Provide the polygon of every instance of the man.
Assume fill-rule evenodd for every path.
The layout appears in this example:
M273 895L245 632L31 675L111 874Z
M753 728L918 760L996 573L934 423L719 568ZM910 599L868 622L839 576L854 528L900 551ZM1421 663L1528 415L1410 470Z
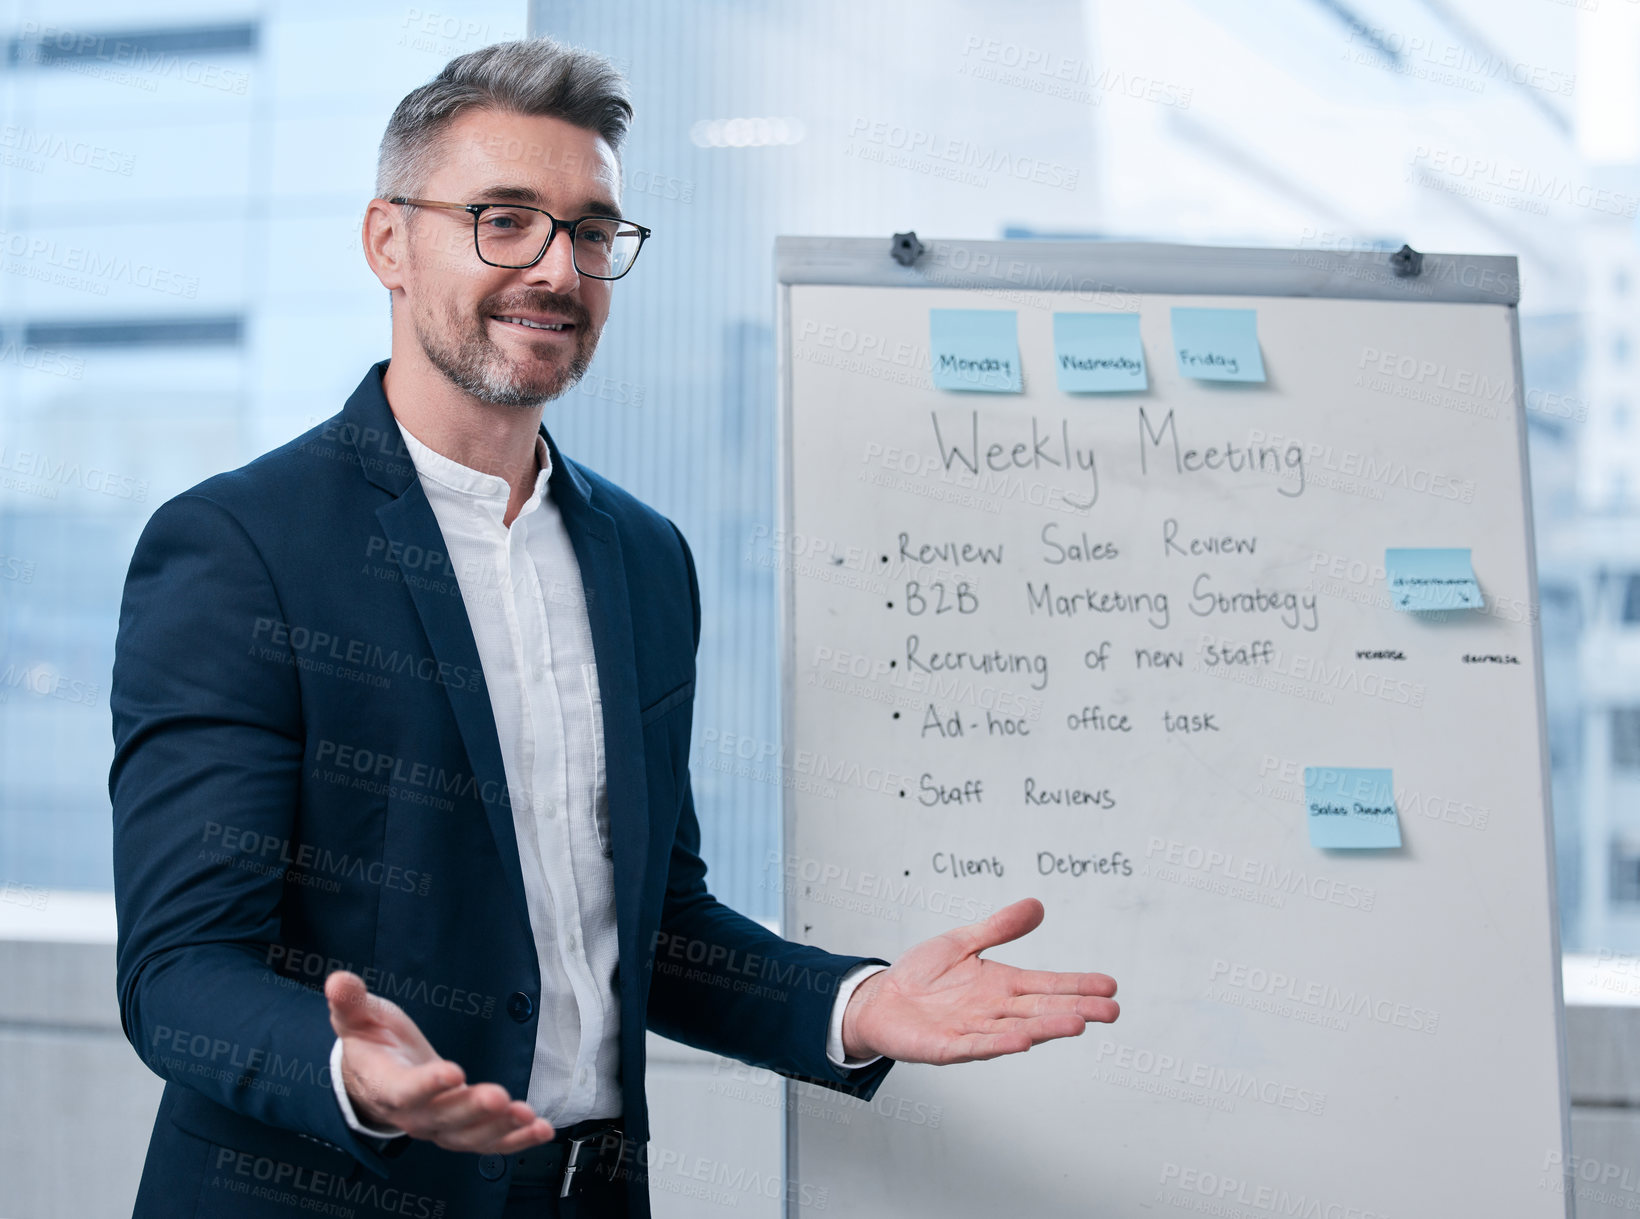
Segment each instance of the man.
M787 942L719 903L708 892L687 768L701 604L689 549L670 521L561 453L541 424L543 406L584 374L608 314L613 282L629 270L647 231L621 218L619 149L632 113L623 80L598 56L535 40L495 45L457 59L397 107L380 150L378 192L363 221L364 254L392 300L392 358L371 368L337 417L245 467L210 479L158 509L137 545L125 589L111 696L119 998L126 1035L166 1084L140 1192L137 1215L646 1215L644 1029L869 1100L894 1060L947 1063L997 1057L1116 1018L1115 983L1104 974L1025 972L978 957L1039 924L1043 907L1028 899L912 948L896 965Z

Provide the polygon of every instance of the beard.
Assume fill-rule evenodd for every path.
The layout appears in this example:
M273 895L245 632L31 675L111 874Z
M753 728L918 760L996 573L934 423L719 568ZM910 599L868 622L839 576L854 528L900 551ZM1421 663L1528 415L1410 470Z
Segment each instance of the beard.
M463 315L453 303L445 311L441 325L428 325L420 315L414 320L417 339L428 360L454 385L478 400L499 406L531 407L562 395L582 378L590 365L599 337L590 324L589 314L580 302L558 293L538 292L516 300L484 303L475 315ZM530 361L526 364L511 355L488 335L488 318L514 311L555 312L575 324L575 349L565 362L555 352L551 362ZM541 348L557 348L555 340L542 340Z

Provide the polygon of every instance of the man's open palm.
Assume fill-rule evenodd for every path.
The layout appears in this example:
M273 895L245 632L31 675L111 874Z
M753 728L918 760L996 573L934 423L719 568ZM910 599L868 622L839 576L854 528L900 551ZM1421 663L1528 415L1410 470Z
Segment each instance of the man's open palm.
M947 1064L993 1058L1026 1050L1039 1042L1083 1033L1087 1023L1117 1020L1116 981L1106 974L1024 970L979 957L980 952L1026 935L1042 922L1045 912L1041 902L1029 897L1002 908L984 920L948 931L914 946L889 968L869 978L854 991L844 1015L844 1050L851 1058L880 1054L899 1061Z
M362 979L347 970L328 975L325 988L334 1031L342 1041L343 1082L358 1119L375 1128L391 1127L452 1150L508 1155L552 1139L554 1128L522 1101L513 1100L501 1086L491 1083L467 1085L462 1067L439 1056L412 1020L394 1002L369 994Z

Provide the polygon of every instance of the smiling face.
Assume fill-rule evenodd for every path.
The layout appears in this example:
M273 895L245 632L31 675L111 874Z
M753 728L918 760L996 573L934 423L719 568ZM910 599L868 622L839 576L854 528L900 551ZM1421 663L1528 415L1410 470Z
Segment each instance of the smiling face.
M577 275L568 234L559 231L535 266L516 270L486 265L476 254L470 213L420 207L408 231L400 307L407 309L417 342L431 364L457 387L478 400L502 406L533 406L564 393L587 371L609 310L612 282ZM462 203L521 203L542 209L563 221L590 215L619 216L619 167L609 144L598 134L556 118L476 109L460 114L446 130L437 167L419 188L417 198Z

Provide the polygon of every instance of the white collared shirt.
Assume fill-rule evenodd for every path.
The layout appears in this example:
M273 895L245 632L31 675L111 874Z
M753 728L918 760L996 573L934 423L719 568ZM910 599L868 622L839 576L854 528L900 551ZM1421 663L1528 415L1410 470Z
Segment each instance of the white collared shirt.
M578 560L548 485L553 465L545 438L537 435L538 472L533 491L509 526L503 523L511 489L505 479L458 464L417 440L400 422L401 432L438 523L463 597L491 701L509 791L530 924L535 938L541 980L535 1053L526 1100L557 1128L586 1119L620 1116L618 946L600 695L591 631ZM882 965L859 965L843 976L828 1027L827 1056L839 1067L857 1067L876 1060L845 1058L841 1038L842 1014L855 987ZM345 1093L339 1038L331 1054L331 1075L339 1104L350 1127L360 1133L387 1138L399 1132L360 1124Z

